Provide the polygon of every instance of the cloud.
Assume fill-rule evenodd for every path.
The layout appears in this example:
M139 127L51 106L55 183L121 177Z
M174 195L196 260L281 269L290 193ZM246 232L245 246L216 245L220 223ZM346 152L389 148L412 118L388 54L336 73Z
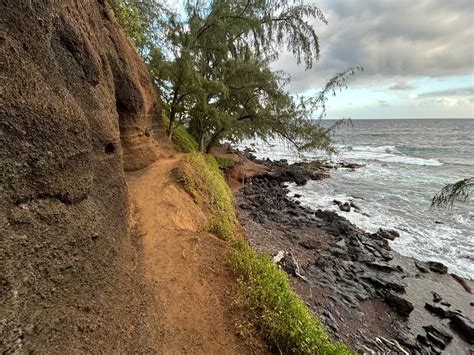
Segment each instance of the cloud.
M382 107L387 107L392 106L385 100L378 100L379 106Z
M455 88L443 90L434 91L422 93L416 96L419 98L432 98L439 97L460 96L469 96L474 95L474 87L461 87L459 88Z
M321 49L321 60L314 64L311 70L305 71L303 66L296 67L296 62L290 53L284 52L275 66L288 72L292 76L291 92L301 92L319 87L334 74L353 66L360 65L364 67L364 72L356 75L355 79L359 85L399 81L419 77L428 77L435 78L471 74L474 60L474 26L472 26L472 14L474 10L474 1L470 0L447 1L443 0L407 0L391 1L369 0L346 0L342 1L326 0L317 0L316 3L325 14L329 22L327 26L315 21L314 24L320 39Z
M415 86L409 84L405 81L400 81L388 88L389 90L398 91L412 90L416 88Z

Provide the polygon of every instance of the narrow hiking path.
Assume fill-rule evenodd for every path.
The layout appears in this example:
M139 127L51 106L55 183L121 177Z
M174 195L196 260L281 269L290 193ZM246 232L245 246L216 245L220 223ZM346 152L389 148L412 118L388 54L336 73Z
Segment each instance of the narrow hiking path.
M236 335L233 315L230 309L230 294L234 281L231 273L224 260L228 247L225 242L209 234L200 231L206 222L206 218L201 210L193 201L174 181L172 173L182 158L181 154L173 157L161 159L146 169L126 175L131 199L135 208L135 219L141 236L144 285L152 295L152 304L147 306L143 313L145 328L159 328L155 339L141 339L140 343L146 343L149 348L144 350L162 353L185 353L218 354L249 353L254 352Z

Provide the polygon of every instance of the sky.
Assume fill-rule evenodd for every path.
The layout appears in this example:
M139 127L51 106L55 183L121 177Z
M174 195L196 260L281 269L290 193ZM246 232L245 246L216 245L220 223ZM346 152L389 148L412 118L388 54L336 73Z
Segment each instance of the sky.
M309 95L318 92L327 80L337 73L354 66L362 66L364 70L348 80L349 88L328 99L327 118L371 119L386 118L474 118L474 0L315 0L315 4L321 9L328 21L326 25L314 19L314 25L319 37L321 52L320 60L307 71L303 65L298 66L291 54L283 52L273 67L291 74L292 81L288 88L291 93Z

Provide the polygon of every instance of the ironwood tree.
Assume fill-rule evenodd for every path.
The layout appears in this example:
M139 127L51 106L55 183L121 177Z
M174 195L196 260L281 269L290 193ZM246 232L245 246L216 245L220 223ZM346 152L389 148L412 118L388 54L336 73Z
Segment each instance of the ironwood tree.
M160 91L169 122L168 134L171 139L176 124L185 125L198 142L200 151L208 151L222 139L237 141L247 138L259 137L265 140L277 137L283 138L299 150L320 149L332 152L331 137L332 129L322 127L320 120L325 114L327 95L345 86L347 78L360 68L352 68L335 75L315 97L295 97L285 88L290 79L285 73L273 70L270 64L278 59L279 53L283 50L291 52L298 63L309 69L320 56L319 40L312 23L314 19L326 24L326 19L319 8L299 0L233 0L187 1L178 14L151 0L137 2L129 0L117 0L122 13L130 13L124 17L128 22L136 18L136 24L131 27L131 38L149 65L153 79ZM144 36L133 34L138 31Z

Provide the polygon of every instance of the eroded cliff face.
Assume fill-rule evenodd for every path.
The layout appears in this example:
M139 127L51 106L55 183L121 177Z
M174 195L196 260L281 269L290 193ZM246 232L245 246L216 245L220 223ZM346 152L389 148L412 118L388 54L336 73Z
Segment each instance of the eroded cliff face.
M130 234L127 192L123 170L135 170L145 167L157 159L158 155L152 136L153 120L159 120L161 112L145 66L123 35L115 20L110 4L105 0L0 0L0 183L0 348L2 352L35 350L40 351L104 351L125 350L130 346L125 343L133 330L132 310L138 306L133 295L140 291L140 281L132 276L139 264Z

